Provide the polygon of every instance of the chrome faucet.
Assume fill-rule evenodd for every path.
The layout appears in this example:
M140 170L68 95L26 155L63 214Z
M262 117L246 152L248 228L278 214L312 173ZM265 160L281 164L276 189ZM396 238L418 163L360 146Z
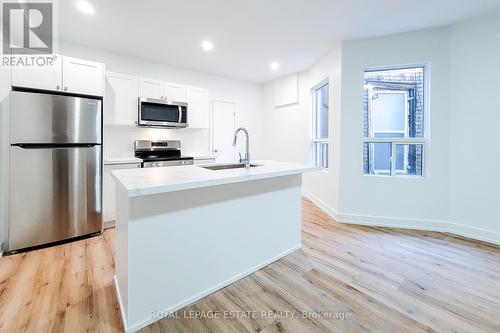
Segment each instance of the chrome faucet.
M239 153L239 163L244 163L245 167L246 168L250 168L250 162L249 143L249 136L248 132L245 128L241 127L235 131L234 136L233 143L233 147L235 147L237 143L238 132L242 131L245 133L246 137L246 149L245 158L243 159L242 160L241 153Z

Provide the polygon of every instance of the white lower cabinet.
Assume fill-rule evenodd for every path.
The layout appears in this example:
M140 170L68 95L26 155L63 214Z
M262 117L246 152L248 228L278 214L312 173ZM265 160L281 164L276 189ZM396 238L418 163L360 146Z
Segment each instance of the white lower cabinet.
M111 175L111 171L114 170L129 169L140 168L142 164L138 163L129 163L127 164L116 164L104 165L103 174L103 203L102 207L103 222L110 222L115 220L115 183Z

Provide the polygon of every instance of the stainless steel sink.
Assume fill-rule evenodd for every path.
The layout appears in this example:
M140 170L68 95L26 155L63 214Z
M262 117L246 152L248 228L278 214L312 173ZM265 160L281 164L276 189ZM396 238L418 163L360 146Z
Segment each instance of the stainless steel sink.
M221 170L232 169L245 168L245 167L244 163L236 163L234 164L222 164L212 165L200 166L200 167L211 170ZM257 167L261 165L255 164L250 164L250 167Z

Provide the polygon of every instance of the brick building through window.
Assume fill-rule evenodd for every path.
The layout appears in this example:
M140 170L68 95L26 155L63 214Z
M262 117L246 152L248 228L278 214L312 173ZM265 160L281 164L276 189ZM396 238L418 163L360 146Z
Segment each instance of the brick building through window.
M409 68L369 71L365 71L364 92L364 146L363 150L364 174L395 176L393 175L420 176L424 174L425 124L425 88L424 83L425 67L420 67Z

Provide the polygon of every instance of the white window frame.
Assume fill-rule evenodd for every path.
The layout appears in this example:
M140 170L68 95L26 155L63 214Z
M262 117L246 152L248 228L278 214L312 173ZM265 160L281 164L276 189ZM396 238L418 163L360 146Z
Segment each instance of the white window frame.
M331 94L330 83L329 78L326 78L311 88L312 106L312 117L310 153L310 160L312 165L320 167L324 170L328 170L330 166L330 147L329 143L330 133L330 121L331 117L330 106L330 98ZM328 84L329 97L328 106L328 116L327 137L325 138L317 139L316 137L318 122L319 117L318 116L317 101L316 94L318 90L322 88ZM325 144L327 147L327 154L326 167L324 167L321 160L319 165L316 164L315 153L315 147L318 143L320 147L318 152L321 153Z
M364 177L378 177L401 178L418 179L427 178L430 173L428 159L428 151L430 144L430 87L431 66L430 63L416 63L414 64L387 66L373 67L365 68L364 72L378 71L399 70L418 68L423 68L424 76L424 97L423 105L424 111L424 133L423 138L368 138L363 135L363 148L365 144L374 143L391 143L391 155L390 159L391 163L390 175L382 174L369 174L362 171ZM400 144L407 145L422 145L423 149L422 154L422 175L408 175L396 173L395 164L396 166L396 146ZM372 122L371 116L369 113L369 126ZM371 135L371 128L369 127L368 131ZM368 103L372 103L370 99Z

